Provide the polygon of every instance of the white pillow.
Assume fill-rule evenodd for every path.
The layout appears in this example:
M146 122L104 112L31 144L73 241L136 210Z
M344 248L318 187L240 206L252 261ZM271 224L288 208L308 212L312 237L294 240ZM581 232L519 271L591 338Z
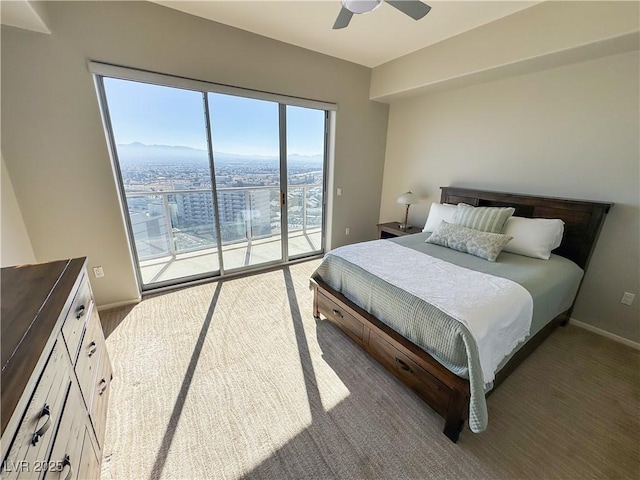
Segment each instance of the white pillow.
M434 202L431 206L429 213L423 232L434 232L443 220L449 223L454 223L457 211L457 206L449 204L440 204Z
M558 247L562 240L564 228L564 222L559 219L526 218L522 217L511 217L505 222L504 234L514 238L504 247L503 251L541 259L549 259L552 250Z

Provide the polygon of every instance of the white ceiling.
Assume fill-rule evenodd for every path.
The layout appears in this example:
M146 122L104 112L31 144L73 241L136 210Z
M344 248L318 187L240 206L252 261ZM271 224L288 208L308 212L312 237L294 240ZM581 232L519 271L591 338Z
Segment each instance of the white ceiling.
M341 0L253 0L173 1L151 0L158 4L298 46L370 67L374 67L428 46L540 3L540 1L488 1L478 0L462 1L424 0L433 7L429 14L418 22L385 3L374 11L364 15L354 15L349 26L341 30L333 30L332 26L341 8Z
M25 0L18 0L6 1L0 1L0 20L2 24L48 34L51 33L49 29L32 3Z
M347 28L333 31L332 26L341 8L341 0L172 0L150 0L158 4L194 15L369 67L374 67L530 7L542 2L517 0L494 1L478 0L423 0L433 7L429 14L418 22L414 20L387 4L383 4L373 12L354 16ZM2 23L45 33L50 33L37 8L38 4L25 0L0 1Z

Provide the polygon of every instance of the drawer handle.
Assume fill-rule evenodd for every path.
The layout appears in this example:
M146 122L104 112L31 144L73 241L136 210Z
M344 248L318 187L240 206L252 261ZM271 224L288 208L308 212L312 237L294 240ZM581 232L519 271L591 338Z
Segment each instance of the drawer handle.
M84 316L86 308L85 305L80 305L76 310L76 319L80 319L83 315Z
M97 346L95 341L92 341L88 346L90 349L88 353L89 358L90 357L94 354L95 354L97 350Z
M70 480L72 476L72 470L70 458L68 454L65 454L64 458L61 463L62 468L61 473L67 467L68 467L68 471L66 476L63 478L66 480Z
M398 365L402 370L412 373L412 371L409 365L405 362L399 358L395 358L395 360Z
M31 445L35 446L39 440L46 432L50 428L51 424L51 416L50 409L49 405L45 404L43 408L40 416L38 421L44 417L46 417L46 421L34 434L32 438Z
M338 310L337 309L333 309L332 311L334 315L340 318L344 318L343 317L342 313Z
M102 396L105 392L108 386L106 379L103 377L99 383L99 385L103 385L100 390L99 392L99 396Z

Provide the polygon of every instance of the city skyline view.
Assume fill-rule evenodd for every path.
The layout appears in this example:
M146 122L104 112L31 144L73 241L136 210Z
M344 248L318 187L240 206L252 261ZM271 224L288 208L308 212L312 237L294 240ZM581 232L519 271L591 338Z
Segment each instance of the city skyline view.
M162 145L145 145L140 142L116 145L124 186L126 191L150 191L211 188L211 177L208 151L189 147L178 147ZM217 187L276 186L280 184L280 164L279 157L271 156L255 156L231 154L224 152L214 152L216 183ZM302 156L298 155L288 155L287 160L288 185L322 184L323 156L319 155Z

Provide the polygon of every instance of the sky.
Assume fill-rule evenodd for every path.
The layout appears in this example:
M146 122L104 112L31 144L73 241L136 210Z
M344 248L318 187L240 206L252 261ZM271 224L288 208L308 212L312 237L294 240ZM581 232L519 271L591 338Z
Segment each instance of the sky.
M161 145L184 146L201 149L207 149L205 120L202 93L186 90L117 79L105 78L104 82L110 116L116 144L125 144L138 142L150 145ZM258 155L279 156L278 103L213 93L209 93L210 121L214 151L244 155ZM324 151L324 111L298 107L287 106L287 154L310 155L322 155Z

